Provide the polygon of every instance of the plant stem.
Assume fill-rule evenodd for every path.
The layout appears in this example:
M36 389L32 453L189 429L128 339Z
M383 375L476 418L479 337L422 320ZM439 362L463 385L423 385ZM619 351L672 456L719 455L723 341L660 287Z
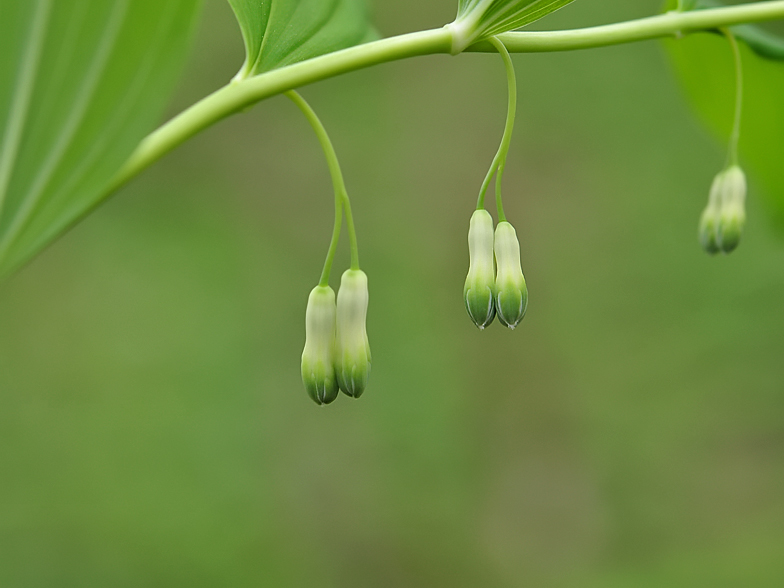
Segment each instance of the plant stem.
M501 56L503 60L507 76L508 94L508 109L506 121L501 143L481 187L477 205L478 210L484 209L485 196L491 180L495 173L496 203L500 223L506 220L502 201L501 186L502 178L513 132L516 114L517 94L517 87L514 67L509 53L496 36L489 40Z
M730 139L726 167L728 168L734 165L738 165L738 146L740 137L743 102L743 75L741 55L737 40L729 29L722 29L722 33L725 35L729 42L733 53L735 68L736 94L733 128Z
M442 28L397 36L335 52L288 66L226 85L193 105L147 136L120 170L112 183L113 187L118 187L190 137L207 127L262 100L317 81L382 63L422 55L448 53L451 46L450 32Z
M784 0L770 0L759 2L718 8L681 12L674 11L655 16L619 23L572 30L545 32L511 32L498 36L510 52L554 52L603 47L701 31L714 30L740 24L781 19L784 18ZM491 44L484 41L470 46L467 51L493 52Z
M498 152L499 156L498 170L496 176L495 182L496 194L496 200L499 222L505 222L506 218L503 208L501 189L502 185L502 178L513 133L516 114L517 94L517 86L514 68L510 55L503 44L494 37L491 41L503 59L507 75L508 93L508 113L501 145Z
M351 269L359 269L358 252L357 242L350 202L337 156L327 132L316 113L302 96L292 89L284 94L293 101L305 116L316 134L325 156L329 169L333 184L335 203L335 219L333 227L333 232L327 256L319 283L320 286L328 286L332 265L338 245L342 218L342 210L345 206L351 253Z
M333 230L326 258L319 282L319 286L328 286L332 265L338 245L342 220L342 194L345 190L343 179L335 151L323 126L316 114L305 100L295 90L286 92L286 96L293 101L306 117L314 130L320 143L326 159L332 179L334 195L334 219Z
M357 46L311 59L227 85L199 101L146 137L119 171L105 192L107 196L157 160L195 134L218 121L266 98L321 80L382 63L417 56L435 54L450 54L452 47L452 36L447 27L397 36ZM645 40L703 30L710 30L745 23L784 18L784 0L771 0L763 2L688 12L677 12L616 24L564 31L540 32L516 32L501 34L499 38L510 52L542 52L584 49ZM496 52L491 43L484 41L469 47L467 51Z

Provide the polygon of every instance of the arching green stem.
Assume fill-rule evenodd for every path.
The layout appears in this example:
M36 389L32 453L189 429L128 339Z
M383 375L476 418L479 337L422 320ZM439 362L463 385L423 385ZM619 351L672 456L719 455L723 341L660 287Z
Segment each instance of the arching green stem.
M738 146L740 137L743 102L743 77L742 62L740 50L738 43L735 37L729 29L721 29L722 33L725 35L729 42L734 56L736 89L734 120L732 132L730 139L726 166L727 168L738 164Z
M498 169L495 181L496 195L496 201L499 218L499 222L506 220L503 208L501 191L502 183L502 178L513 133L516 114L517 96L517 86L514 66L508 51L501 42L494 38L490 40L503 58L507 76L508 92L508 113L501 145L499 152L499 156Z
M503 60L507 74L508 94L508 108L507 117L501 144L494 158L490 168L481 188L477 205L477 209L483 209L485 196L491 179L495 173L496 201L499 221L505 221L506 219L503 208L501 189L502 178L513 132L516 114L517 92L516 76L511 58L503 43L494 37L488 40L497 49Z
M327 256L321 276L319 286L328 286L332 265L339 240L342 218L342 209L345 208L348 228L351 253L351 269L359 269L358 250L356 237L350 203L342 173L336 153L325 128L315 112L300 94L293 90L284 92L301 110L313 128L324 152L332 179L335 198L335 219L333 227L333 232Z
M268 97L321 80L378 64L422 55L449 54L452 50L452 35L447 27L398 36L364 44L311 59L230 84L199 101L147 136L125 163L105 191L106 197L161 157L203 129ZM576 50L634 42L747 23L784 18L784 0L769 0L764 2L693 11L675 12L619 23L565 31L512 32L499 35L508 51L515 52L543 52ZM488 41L480 41L465 50L482 52L496 51Z

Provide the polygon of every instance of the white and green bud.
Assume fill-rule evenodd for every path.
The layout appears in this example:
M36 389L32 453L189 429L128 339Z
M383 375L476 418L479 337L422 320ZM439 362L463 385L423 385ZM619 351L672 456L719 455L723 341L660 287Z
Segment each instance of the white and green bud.
M335 369L339 388L350 397L358 398L363 393L367 384L371 366L371 357L366 328L366 317L368 305L368 283L366 274L362 271L349 269L343 274L337 297L337 323Z
M724 253L730 253L738 246L745 223L745 203L747 188L745 174L739 166L735 165L724 172L722 187L722 198L717 235L717 241L720 248Z
M306 341L302 356L301 371L303 382L310 397L319 405L328 404L336 399L338 390L334 364L335 356L336 326L336 303L335 294L332 288L328 286L318 286L310 292L306 313Z
M510 329L514 329L523 318L526 312L528 300L528 294L524 276L521 267L519 242L514 228L510 223L503 221L498 223L495 233L494 247L497 269L497 274L495 284L495 307L500 321Z
M485 210L476 210L471 217L468 237L470 265L464 288L464 298L468 315L480 330L492 323L496 313L494 302L495 273L493 255L493 221L491 215Z
M730 253L738 246L745 223L745 201L747 189L745 174L739 166L735 165L717 174L713 182L708 204L701 217L700 224L700 241L704 250L712 255L719 252Z
M702 213L699 226L699 237L701 245L708 254L714 255L721 250L718 240L718 230L720 219L724 174L722 170L714 179L711 187L708 204Z

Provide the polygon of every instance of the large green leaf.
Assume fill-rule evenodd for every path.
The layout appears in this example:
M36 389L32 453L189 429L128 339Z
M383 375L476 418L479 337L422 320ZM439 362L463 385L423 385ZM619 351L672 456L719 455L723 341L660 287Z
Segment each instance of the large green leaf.
M743 27L737 35L749 44L741 43L744 78L744 102L740 148L741 164L756 178L768 210L779 223L784 225L784 166L781 161L784 150L784 62L776 60L775 48L780 39L758 29ZM728 140L733 120L735 85L734 63L729 43L721 35L701 33L687 36L681 39L667 41L668 52L679 78L688 96L702 118L721 140ZM765 42L754 44L760 35L766 36Z
M137 144L156 125L182 64L201 0L0 0L0 274L5 274L23 263L100 201L110 181Z
M375 34L370 24L365 0L229 0L240 25L246 49L246 59L236 79L240 79L334 51L353 46L373 38Z

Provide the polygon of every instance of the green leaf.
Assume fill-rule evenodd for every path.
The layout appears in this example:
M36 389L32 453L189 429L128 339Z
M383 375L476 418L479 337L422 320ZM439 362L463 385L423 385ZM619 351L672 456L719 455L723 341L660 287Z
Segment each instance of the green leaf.
M240 26L246 49L246 59L235 79L241 79L280 67L359 44L375 37L375 32L370 24L365 0L229 0Z
M740 40L744 42L758 55L764 58L773 60L784 61L784 40L783 38L757 26L751 25L741 25L730 28L731 32Z
M748 47L741 43L744 80L744 98L739 152L742 165L757 179L768 210L777 221L784 224L784 166L781 161L784 150L784 63L763 58ZM719 35L707 34L694 34L678 40L667 40L666 46L678 76L688 96L702 118L721 140L728 140L732 127L735 96L735 78L733 57L728 41Z
M475 6L487 5L481 19L483 31L482 38L492 36L519 28L536 21L561 8L572 2L574 0L494 0L490 2L482 2L482 0L460 0L458 17L468 13Z
M574 0L459 0L457 18L450 26L453 32L453 53L458 53L470 45L493 36L519 28L538 20L572 2Z
M0 274L4 275L22 264L101 201L111 180L133 150L158 121L183 61L201 0L0 0Z

